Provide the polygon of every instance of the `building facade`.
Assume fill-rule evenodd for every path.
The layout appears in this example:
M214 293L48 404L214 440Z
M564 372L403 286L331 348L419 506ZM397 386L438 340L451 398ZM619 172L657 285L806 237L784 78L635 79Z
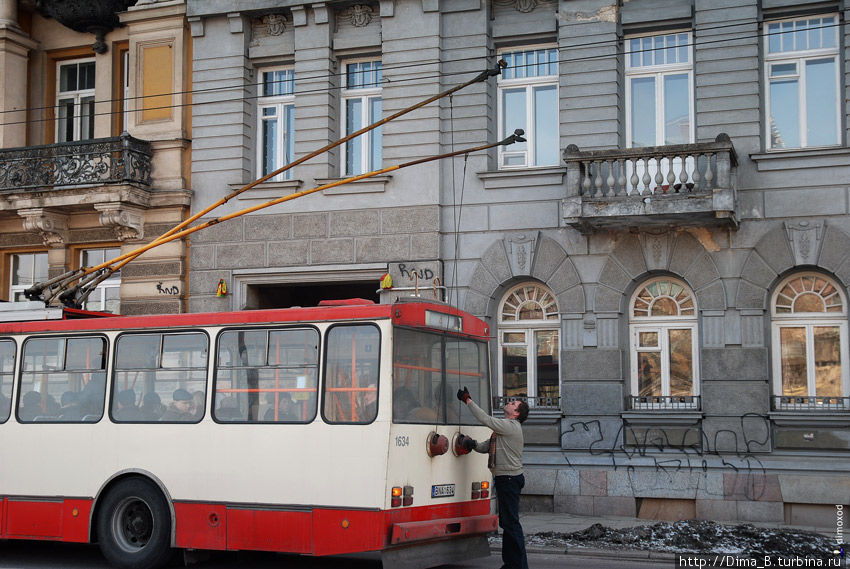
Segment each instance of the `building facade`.
M527 431L525 507L579 513L832 524L835 506L850 497L850 358L847 326L850 277L850 162L848 112L850 8L844 1L728 0L390 0L351 2L242 1L237 12L227 1L187 0L193 48L193 211L360 127L460 83L503 59L509 64L502 75L426 106L251 189L216 211L226 213L343 177L471 146L495 142L522 127L527 142L405 169L263 209L191 236L189 310L201 311L316 304L318 299L360 296L385 301L410 294L435 295L489 321L495 333L491 357L495 398L527 397L532 408ZM396 288L378 294L379 277L389 271ZM221 280L230 287L227 297L215 294Z
M97 3L11 0L0 3L0 55L3 72L0 81L0 274L0 299L23 300L23 291L35 283L80 267L100 264L155 238L184 219L189 208L191 61L191 42L185 19L185 3L181 0L117 0ZM151 251L102 282L86 300L85 308L130 314L177 312L185 311L186 243L174 242Z

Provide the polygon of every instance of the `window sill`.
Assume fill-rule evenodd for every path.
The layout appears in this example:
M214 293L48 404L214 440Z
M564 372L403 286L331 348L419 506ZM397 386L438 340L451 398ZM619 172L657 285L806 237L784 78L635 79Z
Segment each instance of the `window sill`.
M778 426L793 426L797 427L806 426L833 427L850 427L850 410L843 412L835 412L825 413L817 411L805 412L807 411L774 411L769 413L770 419Z
M635 410L626 411L621 413L621 418L630 424L637 425L691 425L700 421L704 415L701 411L697 410L690 411L676 410L661 410L657 409L647 410L633 409Z
M804 168L819 168L833 166L846 166L850 151L850 147L842 146L830 146L814 148L779 150L772 150L760 153L750 153L750 158L756 163L758 171L767 171L786 170Z
M329 195L341 195L370 193L381 193L385 192L385 187L392 178L392 176L373 176L373 177L362 179L324 190L322 194ZM347 179L345 178L329 178L325 179L315 179L316 185L323 185Z
M300 189L303 184L303 180L285 180L283 181L271 181L262 183L243 193L236 197L237 200L244 201L268 201L289 194L294 193ZM243 187L243 185L230 184L231 189L235 191Z
M566 171L566 167L535 167L537 168L509 169L495 171L479 172L478 177L483 182L485 190L506 189L516 189L519 185L523 187L546 186L561 185Z

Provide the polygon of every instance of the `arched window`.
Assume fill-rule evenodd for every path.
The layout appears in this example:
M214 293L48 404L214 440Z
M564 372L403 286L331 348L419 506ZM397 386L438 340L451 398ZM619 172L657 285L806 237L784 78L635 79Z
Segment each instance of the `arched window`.
M635 293L630 301L629 322L630 331L631 407L637 409L699 408L697 310L694 295L688 286L681 281L670 277L659 277L645 282Z
M537 283L524 283L509 290L499 307L499 345L500 391L503 396L527 398L530 406L559 407L559 355L560 347L559 334L560 320L557 301L551 291Z
M817 273L803 273L790 276L781 282L772 296L771 307L772 358L774 397L774 408L781 410L811 410L850 409L848 377L847 305L844 293L832 279Z

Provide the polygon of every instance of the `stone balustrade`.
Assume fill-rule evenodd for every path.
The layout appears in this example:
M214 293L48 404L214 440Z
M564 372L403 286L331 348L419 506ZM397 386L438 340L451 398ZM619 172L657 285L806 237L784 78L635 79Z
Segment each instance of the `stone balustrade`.
M0 193L84 185L119 184L136 184L148 187L151 183L151 150L149 142L137 139L125 133L118 137L114 137L18 148L0 149Z
M618 226L641 226L726 224L736 226L735 174L737 163L734 148L728 136L720 133L714 142L611 150L581 151L574 145L567 146L563 154L567 167L564 213L565 223L583 231Z

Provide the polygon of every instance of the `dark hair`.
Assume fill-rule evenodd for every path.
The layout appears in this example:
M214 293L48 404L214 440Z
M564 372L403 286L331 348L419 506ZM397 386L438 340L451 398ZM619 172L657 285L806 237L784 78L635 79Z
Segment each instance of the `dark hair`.
M517 410L518 414L517 419L521 424L527 419L529 412L529 407L527 401L520 401L517 406Z

